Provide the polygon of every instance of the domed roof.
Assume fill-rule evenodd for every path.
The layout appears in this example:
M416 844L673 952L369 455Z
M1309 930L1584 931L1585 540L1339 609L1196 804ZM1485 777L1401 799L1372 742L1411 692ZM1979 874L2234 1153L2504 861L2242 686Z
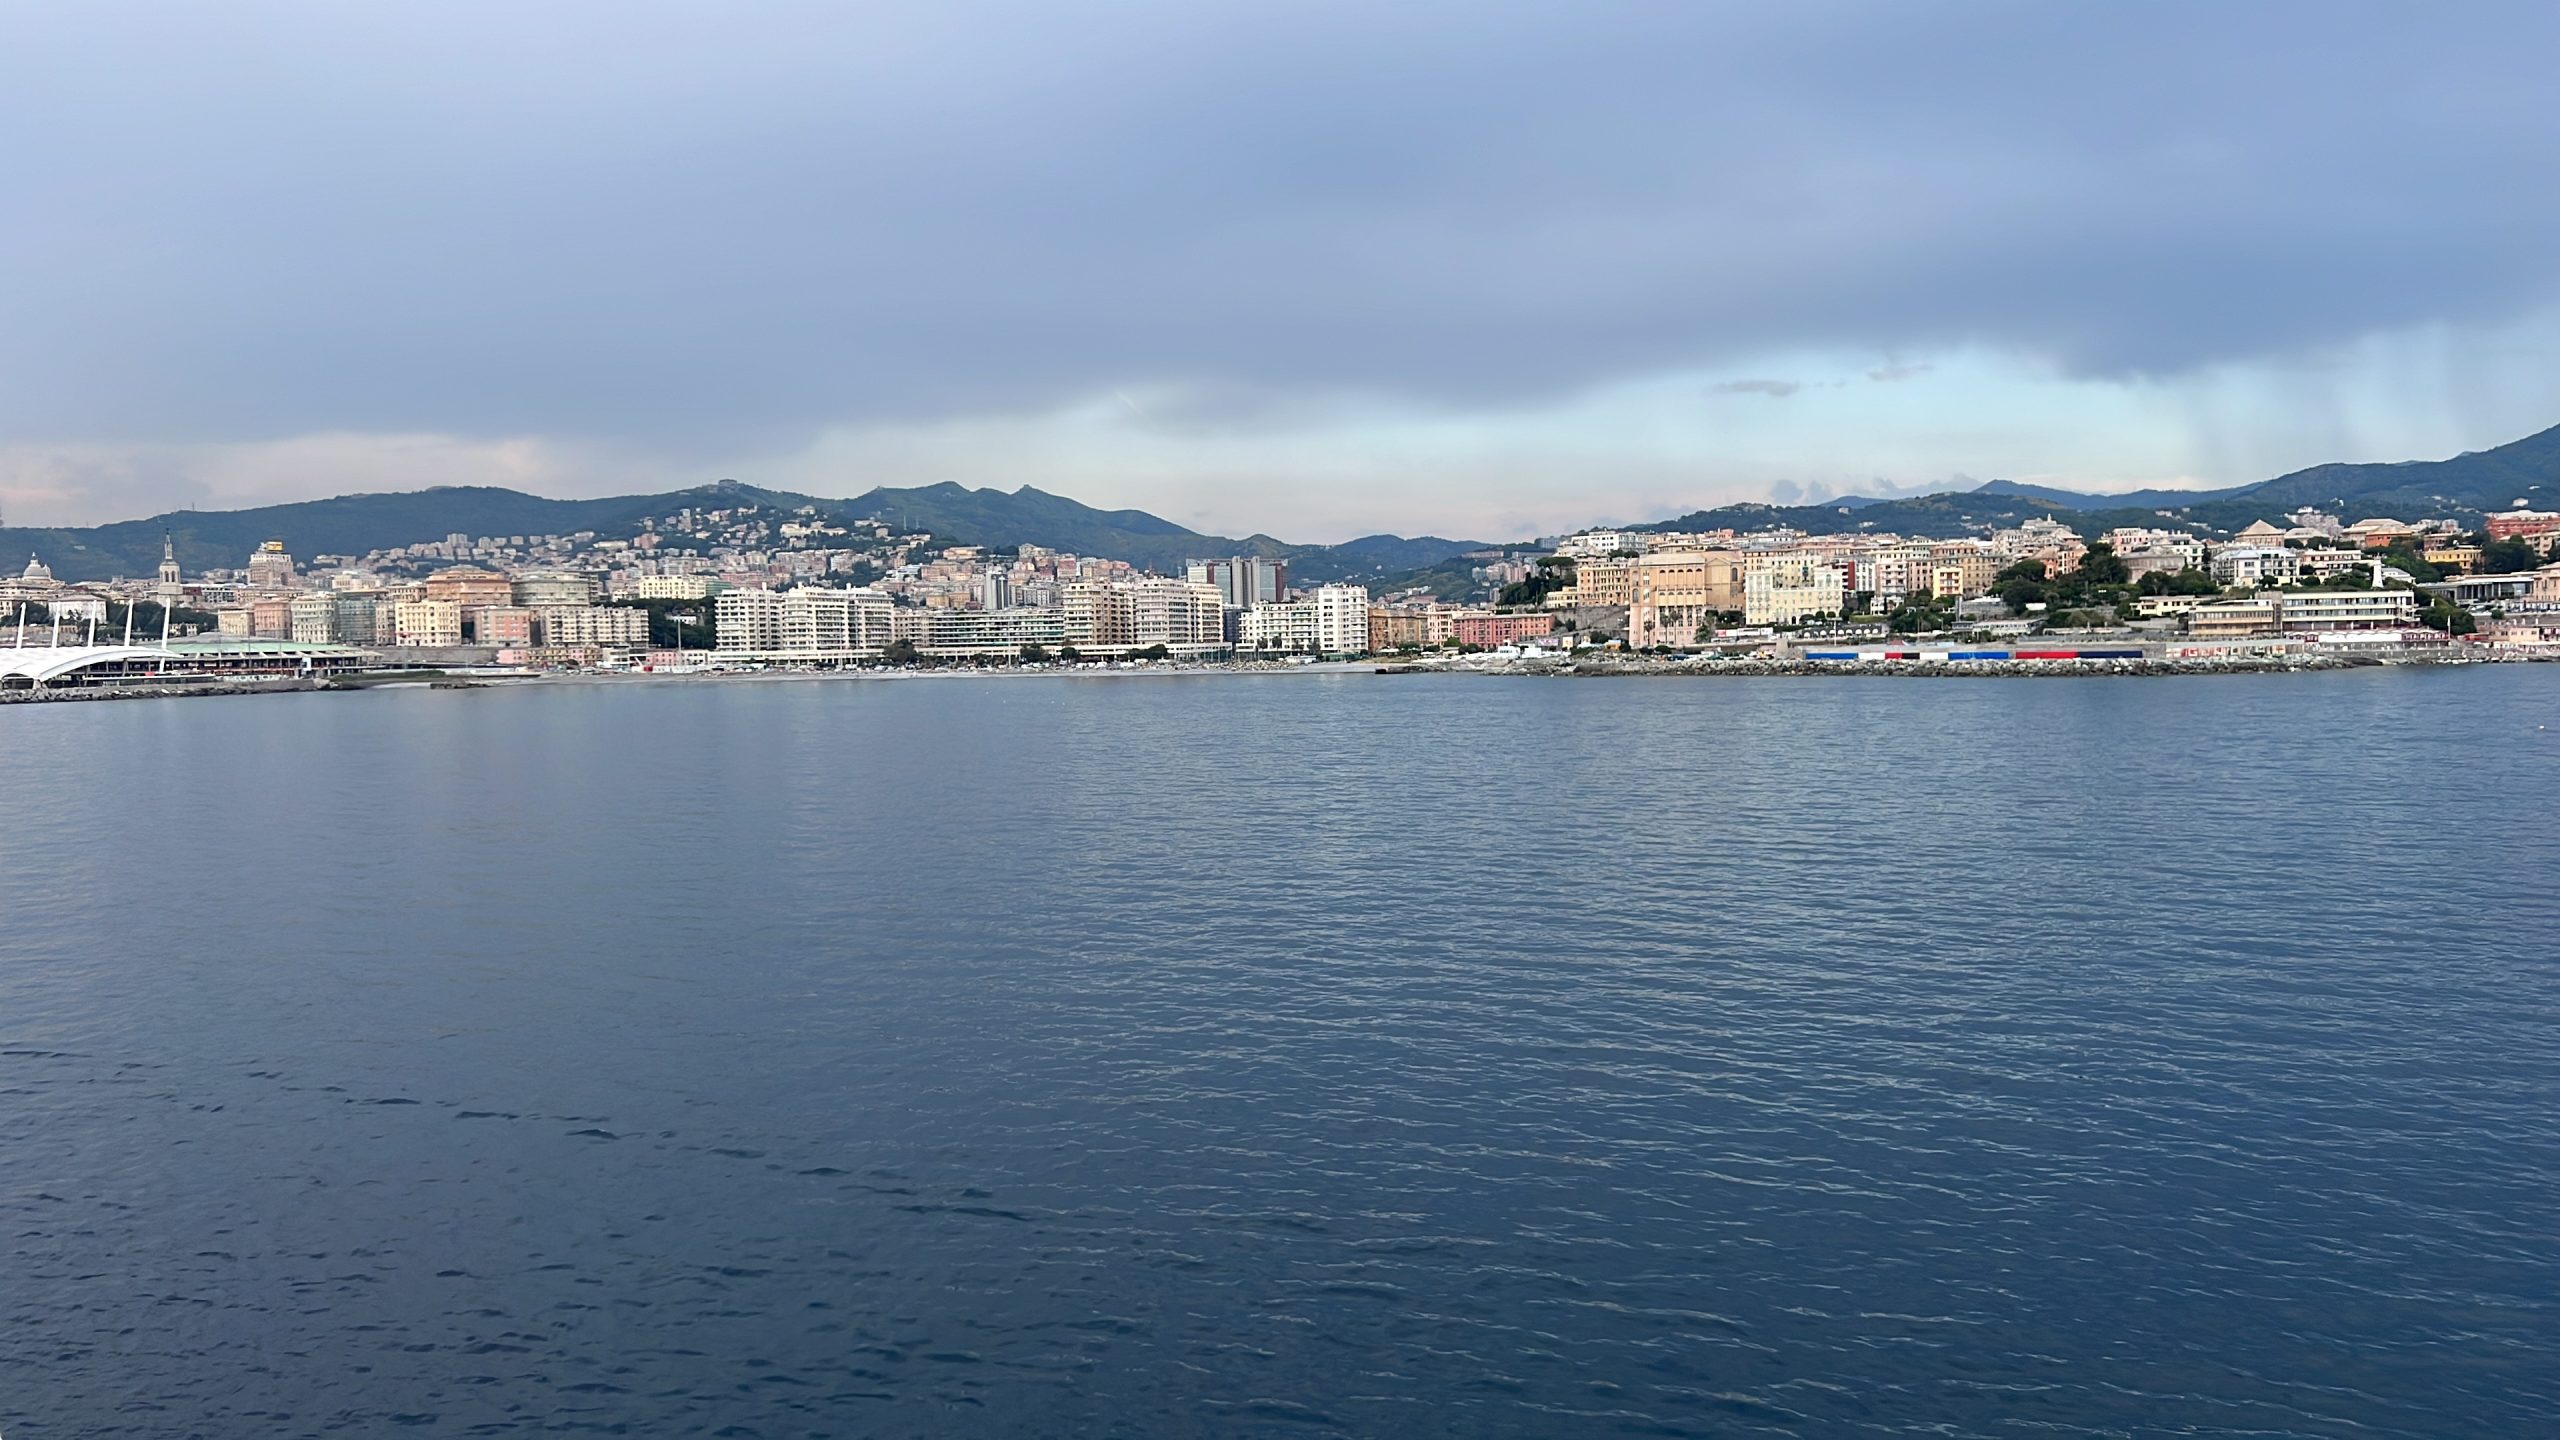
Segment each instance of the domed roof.
M52 580L51 572L37 557L31 554L30 559L20 578L30 581Z

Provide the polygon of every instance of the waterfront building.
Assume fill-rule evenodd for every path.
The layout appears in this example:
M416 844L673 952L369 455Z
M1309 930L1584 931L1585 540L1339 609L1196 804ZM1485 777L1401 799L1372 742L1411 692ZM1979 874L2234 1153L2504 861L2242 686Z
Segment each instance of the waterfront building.
M2267 594L2241 600L2225 600L2198 605L2187 612L2188 633L2196 638L2233 639L2279 634L2279 609L2277 597Z
M925 640L918 647L922 653L942 658L1011 658L1019 655L1026 647L1036 645L1053 654L1067 643L1065 615L1062 611L1017 607L995 610L938 609L926 612L930 617Z
M472 643L481 645L528 648L538 643L538 612L530 607L509 605L505 606L484 606L466 612L465 616Z
M713 602L717 648L723 652L766 653L781 650L783 594L762 588L740 588L721 591Z
M1216 652L1229 646L1224 593L1210 582L1151 576L1107 578L1078 578L1059 585L1064 642L1084 653L1108 654L1163 645L1173 653L1193 655ZM1360 590L1360 612L1357 623L1363 645L1366 639L1366 590Z
M1317 588L1308 599L1315 608L1315 635L1318 653L1348 655L1360 654L1366 651L1369 592L1363 585L1329 584Z
M2136 601L2138 614L2145 619L2170 618L2184 616L2210 602L2208 597L2193 595L2140 596Z
M1427 604L1379 605L1370 607L1369 648L1371 652L1385 652L1409 646L1435 648L1453 639L1455 619L1466 612L1455 606L1435 602Z
M1478 612L1457 615L1453 623L1454 636L1460 644L1490 649L1517 643L1525 639L1554 633L1555 617L1545 613L1509 614Z
M1311 602L1299 601L1257 605L1243 612L1239 619L1238 644L1241 649L1295 653L1317 653L1319 648L1316 636L1315 611Z
M461 606L453 600L421 598L399 600L394 607L394 644L401 646L458 646L464 643Z
M1744 619L1748 625L1791 625L1843 613L1847 598L1846 576L1839 566L1824 563L1818 555L1802 553L1752 555L1744 576Z
M1434 643L1427 639L1430 627L1428 611L1420 607L1401 607L1373 605L1369 613L1368 648L1373 653L1382 653L1408 647L1422 648Z
M876 654L896 637L893 602L885 592L867 588L833 589L805 587L783 592L754 588L726 589L715 596L716 648L724 654L845 659Z
M636 607L573 605L540 609L540 644L547 648L591 647L601 651L625 651L646 648L650 640L647 610Z
M2275 597L2279 623L2286 633L2405 628L2418 624L2417 596L2408 590L2394 589L2375 590L2288 592Z
M880 651L891 641L890 618L894 603L886 593L871 588L825 589L806 587L784 593L778 622L778 649L786 653Z
M385 598L380 591L331 591L325 597L329 606L329 643L345 646L370 646L382 643L383 636L379 621Z
M335 597L327 592L297 596L288 604L288 638L297 643L326 645L337 642Z
M284 597L254 599L248 607L250 618L250 635L254 638L289 639L291 630L291 600Z
M1683 647L1693 644L1699 629L1715 625L1725 616L1748 610L1747 575L1755 557L1739 550L1656 550L1629 563L1628 616L1625 640L1630 647L1649 648L1659 645Z

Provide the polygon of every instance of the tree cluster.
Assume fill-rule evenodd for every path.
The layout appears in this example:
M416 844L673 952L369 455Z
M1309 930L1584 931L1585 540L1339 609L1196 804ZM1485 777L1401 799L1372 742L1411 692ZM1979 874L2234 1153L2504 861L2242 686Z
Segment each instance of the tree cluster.
M1506 607L1540 606L1547 596L1576 585L1578 572L1572 558L1550 554L1538 559L1536 572L1522 581L1506 586L1500 593L1497 604Z

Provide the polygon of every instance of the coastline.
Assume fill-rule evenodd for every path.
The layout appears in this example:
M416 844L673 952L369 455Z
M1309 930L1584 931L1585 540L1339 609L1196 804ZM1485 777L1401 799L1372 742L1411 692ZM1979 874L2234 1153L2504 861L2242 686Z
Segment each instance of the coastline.
M1342 660L1293 665L1262 662L1196 664L716 670L685 672L563 671L534 674L475 675L467 671L422 672L412 678L388 671L335 679L288 677L194 685L93 686L0 693L0 705L74 701L173 699L297 693L349 693L380 689L478 690L560 685L605 686L835 682L905 683L962 680L1162 680L1234 677L1451 675L1480 678L1594 679L1760 679L1877 678L1954 680L2017 679L2131 679L2320 673L2351 670L2531 664L2560 660L2560 654L2418 652L2391 656L2311 655L2079 660L1818 660L1799 658L1617 655L1576 659L1466 657L1441 660Z

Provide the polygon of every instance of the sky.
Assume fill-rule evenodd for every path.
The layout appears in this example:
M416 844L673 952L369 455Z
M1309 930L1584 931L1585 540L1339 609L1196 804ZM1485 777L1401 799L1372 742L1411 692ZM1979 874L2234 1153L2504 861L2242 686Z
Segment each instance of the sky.
M2007 478L2085 489L2239 484L2321 461L2438 458L2560 424L2559 5L2532 3L1623 3L936 0L932 3L158 4L34 0L0 11L0 518L59 525L434 484L500 484L563 497L659 490L726 477L826 496L947 480L1143 508L1204 530L1322 542L1380 530L1504 539L1746 500L1924 492Z

